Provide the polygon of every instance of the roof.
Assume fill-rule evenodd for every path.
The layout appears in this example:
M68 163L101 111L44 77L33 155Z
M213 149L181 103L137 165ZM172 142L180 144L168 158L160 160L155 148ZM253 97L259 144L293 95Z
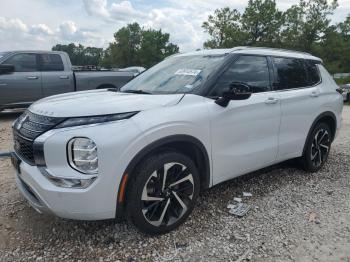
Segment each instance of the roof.
M243 46L241 47L236 47L229 49L209 49L192 52L188 53L180 54L178 56L202 55L222 55L231 53L244 54L266 55L271 56L289 57L294 58L310 59L311 60L322 61L321 59L310 54L305 52L296 51L283 49L272 48L262 47L249 47Z
M0 52L9 53L66 53L63 51L59 51L43 50L13 50L9 51L2 51Z

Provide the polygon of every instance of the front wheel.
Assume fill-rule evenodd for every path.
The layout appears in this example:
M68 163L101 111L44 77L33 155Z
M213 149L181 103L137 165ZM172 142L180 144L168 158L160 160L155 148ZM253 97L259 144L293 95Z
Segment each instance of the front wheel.
M174 152L165 152L165 153L153 155L147 158L138 165L132 177L131 185L127 197L127 211L129 220L141 231L148 234L162 234L168 232L177 227L185 221L193 209L200 190L199 175L196 166L190 158L180 153Z
M328 158L331 146L332 134L330 127L325 123L318 123L314 128L307 142L306 146L305 151L301 159L301 162L304 170L308 171L313 172L320 170L325 163Z

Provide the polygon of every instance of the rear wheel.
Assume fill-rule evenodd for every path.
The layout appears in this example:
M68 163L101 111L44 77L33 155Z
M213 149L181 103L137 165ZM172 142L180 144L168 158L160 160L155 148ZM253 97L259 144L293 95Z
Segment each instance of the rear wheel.
M148 234L160 234L168 232L182 224L191 212L194 206L200 190L199 181L199 176L196 167L191 159L181 153L173 152L165 152L167 153L158 154L151 156L140 163L136 169L131 182L131 187L129 190L127 200L127 211L129 220L141 231Z
M330 127L325 123L318 123L314 128L307 142L306 147L304 154L301 159L301 162L304 170L308 171L313 172L320 170L327 160L331 146L332 137L332 133Z

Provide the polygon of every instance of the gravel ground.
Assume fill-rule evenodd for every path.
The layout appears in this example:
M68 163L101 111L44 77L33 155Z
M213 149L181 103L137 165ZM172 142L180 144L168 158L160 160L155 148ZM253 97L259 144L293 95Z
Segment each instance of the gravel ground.
M285 163L256 172L219 185L207 191L201 196L193 213L184 225L167 235L151 237L140 234L130 225L126 223L117 224L113 221L86 222L72 221L38 214L23 200L15 186L13 169L9 160L0 160L0 261L26 261L30 260L55 261L165 261L284 261L350 261L350 182L349 178L350 106L344 106L343 119L343 127L333 146L328 162L320 172L312 174L306 173L294 167L293 163ZM242 199L249 204L253 207L244 218L237 218L229 214L226 207L227 203L235 197L240 197L244 191L253 193L252 197ZM14 114L0 115L0 151L11 149L11 123L18 115Z

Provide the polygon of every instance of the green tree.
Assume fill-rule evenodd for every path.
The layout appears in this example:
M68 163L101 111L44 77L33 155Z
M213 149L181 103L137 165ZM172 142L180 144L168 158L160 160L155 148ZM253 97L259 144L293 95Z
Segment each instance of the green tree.
M310 52L322 58L326 66L330 72L350 72L350 13L345 21L336 25L331 25L330 17L338 5L336 0L300 0L298 4L292 6L284 12L278 10L275 0L250 0L242 15L236 9L225 8L216 10L213 15L209 15L208 20L204 22L202 26L204 30L211 36L204 44L204 48L228 48L240 45L265 46L291 49Z
M142 32L142 39L140 48L137 54L140 60L140 64L147 68L152 66L162 60L166 57L173 54L178 52L179 48L173 44L168 44L169 42L170 35L166 33L164 35L161 30L154 30L150 29Z
M350 15L344 22L337 25L333 25L328 28L327 29L322 37L321 41L313 45L313 51L317 56L321 56L328 70L332 73L341 73L350 72L350 23Z
M208 21L203 22L202 27L212 38L204 43L204 48L228 48L236 45L240 45L244 43L246 37L242 30L240 21L241 17L240 13L235 9L231 9L228 7L224 8L215 10L214 15L209 15Z
M143 66L147 68L161 61L166 57L175 53L179 52L178 46L169 42L170 35L159 30L150 29L146 30L140 27L138 23L134 23L120 29L114 34L115 42L109 44L109 47L105 50L103 59L101 65L108 67L116 67L121 68L131 66Z
M283 13L277 9L275 0L249 0L248 5L243 13L241 21L243 30L248 34L247 45L258 45L276 46L280 41L280 33L281 27L283 23Z
M301 0L300 1L298 6L294 5L285 12L285 19L286 21L282 35L284 36L283 41L287 47L290 47L310 52L312 49L314 44L321 40L322 36L326 31L330 25L330 21L329 17L337 7L337 1L335 0L329 3L327 0L311 0L307 1Z
M62 51L67 52L70 58L73 65L92 65L97 66L100 62L103 54L103 50L102 48L90 47L84 47L82 44L76 45L72 43L67 45L58 44L53 47L52 48L53 51Z

